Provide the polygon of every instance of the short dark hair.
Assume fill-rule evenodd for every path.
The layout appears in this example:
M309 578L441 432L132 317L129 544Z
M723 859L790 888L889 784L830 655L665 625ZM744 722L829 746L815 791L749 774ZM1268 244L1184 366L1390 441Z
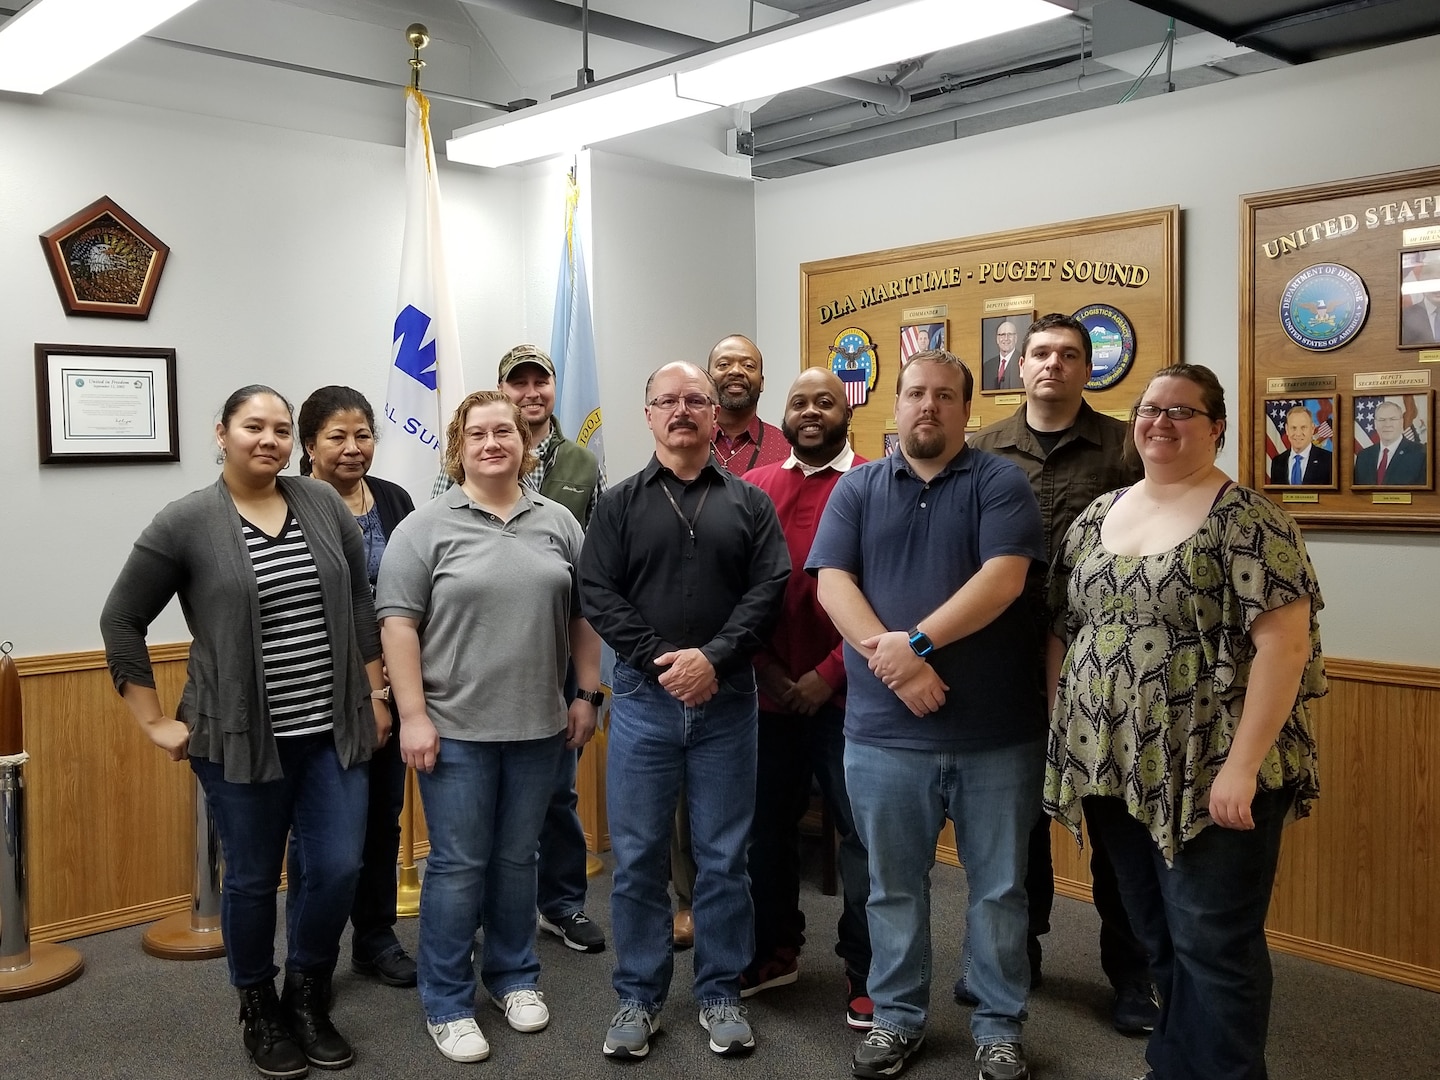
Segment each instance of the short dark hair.
M220 419L221 426L226 428L236 412L247 402L257 396L267 394L275 397L281 401L293 419L295 410L289 400L270 386L262 384L250 384L235 391L227 398L221 410Z
M1189 381L1200 389L1204 410L1213 421L1226 421L1226 410L1223 387L1215 373L1207 367L1198 364L1178 363L1160 369L1151 376L1131 412L1132 425L1135 418L1135 411L1146 392L1154 382L1162 378L1177 378ZM1217 451L1223 447L1225 436L1223 428L1216 442Z
M897 372L896 393L897 398L901 391L906 370L913 364L924 362L957 367L963 372L963 396L966 404L972 400L974 383L973 376L968 367L958 356L943 349L932 349L921 351L911 356Z
M1072 316L1061 313L1049 313L1040 317L1030 324L1021 341L1019 354L1022 358L1027 355L1028 343L1033 335L1046 330L1061 329L1070 330L1079 336L1086 366L1090 369L1093 365L1093 345L1087 327Z
M317 439L321 429L330 418L340 412L357 411L363 414L373 434L375 429L374 411L367 398L357 390L347 386L329 385L317 389L302 403L297 420L297 434L301 449L300 475L312 475L313 464L307 446Z

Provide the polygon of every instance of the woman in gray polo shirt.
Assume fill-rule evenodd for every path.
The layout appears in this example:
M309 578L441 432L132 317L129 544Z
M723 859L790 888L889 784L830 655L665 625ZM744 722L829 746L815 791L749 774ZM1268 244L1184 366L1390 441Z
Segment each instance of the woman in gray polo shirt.
M375 600L395 706L401 719L401 756L417 770L431 844L421 902L418 956L419 986L429 1032L443 1055L455 1061L483 1061L490 1049L474 1018L476 983L472 954L476 931L484 926L480 977L492 1001L518 1032L540 1031L550 1018L538 986L539 960L535 947L536 846L563 749L579 747L593 734L599 695L599 639L580 615L575 569L582 543L582 530L568 509L522 486L519 478L535 466L528 427L516 406L496 391L472 393L462 402L446 433L445 468L457 485L405 519L387 541ZM564 701L563 684L572 655L581 692L575 703Z

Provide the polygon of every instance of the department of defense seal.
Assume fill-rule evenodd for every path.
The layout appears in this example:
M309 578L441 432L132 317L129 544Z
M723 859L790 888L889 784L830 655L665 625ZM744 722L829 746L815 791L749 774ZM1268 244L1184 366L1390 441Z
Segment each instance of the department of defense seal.
M1348 267L1335 263L1320 263L1307 267L1293 277L1283 291L1279 309L1281 323L1287 334L1295 343L1308 350L1326 351L1341 347L1354 338L1362 328L1368 311L1368 292L1361 277Z
M1105 304L1094 304L1082 308L1074 313L1073 317L1085 326L1092 343L1092 372L1085 388L1089 390L1103 390L1112 387L1124 378L1133 365L1136 345L1133 325L1126 315L1115 307Z

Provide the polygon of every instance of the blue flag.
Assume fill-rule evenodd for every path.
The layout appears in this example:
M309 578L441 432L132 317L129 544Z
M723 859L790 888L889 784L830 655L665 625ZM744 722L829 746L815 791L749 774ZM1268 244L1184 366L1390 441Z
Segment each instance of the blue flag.
M565 228L558 278L550 351L557 378L557 417L564 435L592 453L598 461L602 479L605 474L602 419L594 336L591 314L587 271L579 224L579 191L572 173L568 180Z

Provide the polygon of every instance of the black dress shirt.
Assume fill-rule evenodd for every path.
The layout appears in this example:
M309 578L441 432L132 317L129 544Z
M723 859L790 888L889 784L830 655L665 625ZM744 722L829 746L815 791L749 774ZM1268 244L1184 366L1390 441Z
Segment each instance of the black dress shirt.
M761 490L723 471L712 456L695 480L685 484L653 456L645 468L604 493L591 520L579 565L581 604L586 618L622 661L654 678L664 671L653 664L655 657L676 649L699 647L720 675L743 669L768 639L778 615L791 567L787 547L771 501Z

